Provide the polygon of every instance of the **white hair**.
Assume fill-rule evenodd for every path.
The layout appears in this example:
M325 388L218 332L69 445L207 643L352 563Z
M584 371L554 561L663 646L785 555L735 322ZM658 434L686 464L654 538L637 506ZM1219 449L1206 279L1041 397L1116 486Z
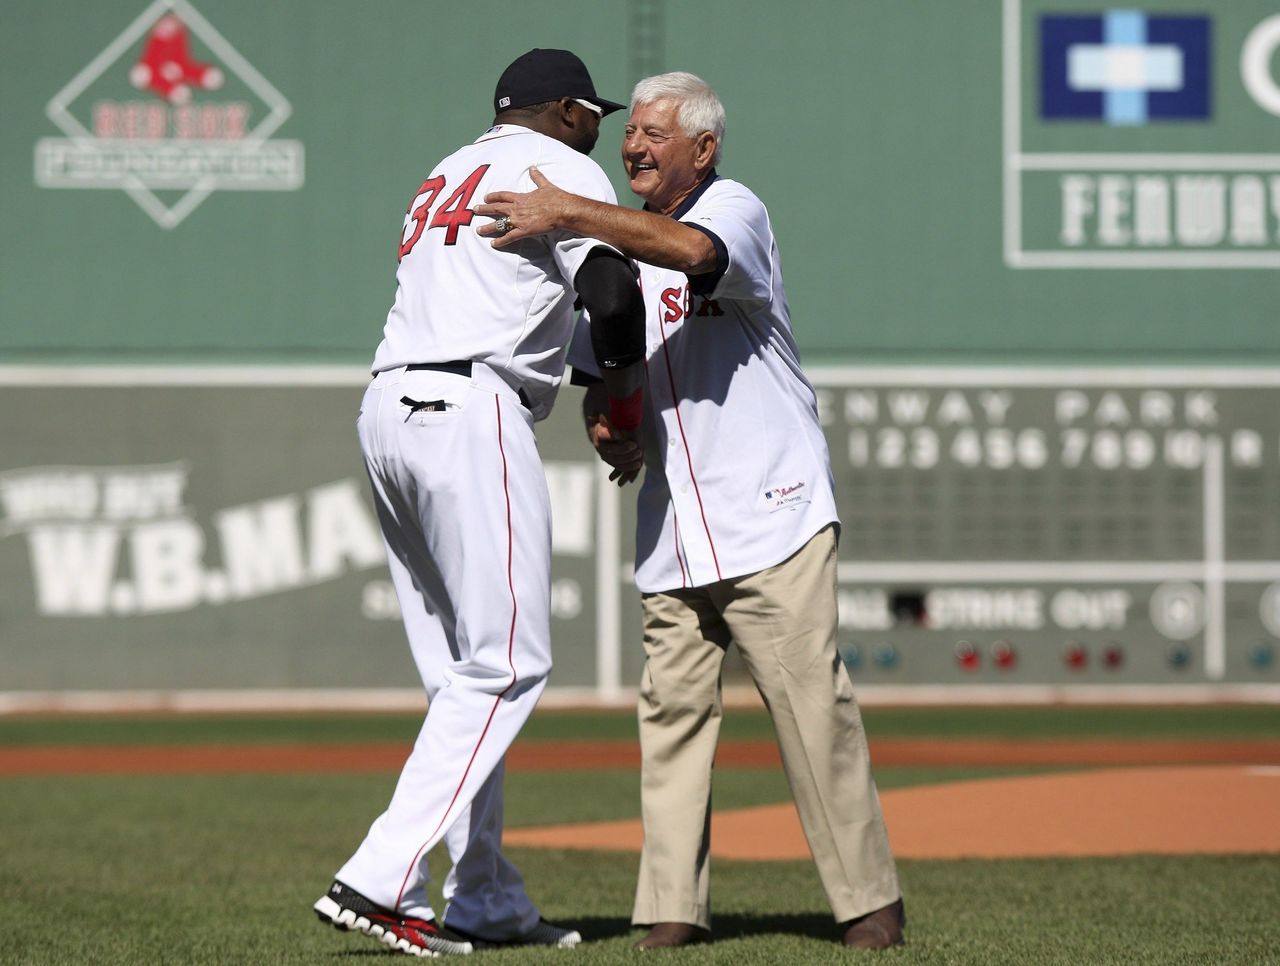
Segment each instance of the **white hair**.
M725 128L725 110L714 90L702 79L689 72L672 72L648 77L636 84L631 97L631 109L669 99L679 103L677 120L686 137L695 138L704 132L711 132L716 140L716 150L711 164L718 164L721 157Z

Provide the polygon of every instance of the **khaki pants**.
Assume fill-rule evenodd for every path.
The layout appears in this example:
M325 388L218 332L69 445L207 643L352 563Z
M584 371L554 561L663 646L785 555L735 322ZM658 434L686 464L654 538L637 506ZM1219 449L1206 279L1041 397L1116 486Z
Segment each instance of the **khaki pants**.
M696 588L643 596L646 662L638 706L642 759L642 808L645 838L632 921L639 926L670 920L710 928L709 863L712 767L722 713L720 671L726 647L735 642L772 717L784 767L800 819L835 919L841 923L894 902L901 894L871 771L865 735L850 680L836 650L835 537L829 526L784 563L751 575Z

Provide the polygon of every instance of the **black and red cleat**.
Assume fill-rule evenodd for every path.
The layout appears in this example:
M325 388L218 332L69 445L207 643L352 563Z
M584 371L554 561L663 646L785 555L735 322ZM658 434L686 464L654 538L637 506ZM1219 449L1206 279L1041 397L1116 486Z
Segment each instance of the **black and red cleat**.
M357 930L390 946L393 950L422 957L471 954L474 948L472 944L434 921L404 916L379 905L335 879L327 894L314 903L313 909L321 920L341 930Z

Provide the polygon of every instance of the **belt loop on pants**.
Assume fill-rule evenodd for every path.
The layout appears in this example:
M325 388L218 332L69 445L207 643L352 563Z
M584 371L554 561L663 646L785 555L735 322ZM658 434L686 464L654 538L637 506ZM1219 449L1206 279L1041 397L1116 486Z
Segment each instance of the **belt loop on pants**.
M455 360L446 362L409 364L405 366L405 371L436 371L469 377L473 376L474 370L474 363L470 360ZM530 400L523 388L518 388L516 392L520 403L528 410L532 410Z

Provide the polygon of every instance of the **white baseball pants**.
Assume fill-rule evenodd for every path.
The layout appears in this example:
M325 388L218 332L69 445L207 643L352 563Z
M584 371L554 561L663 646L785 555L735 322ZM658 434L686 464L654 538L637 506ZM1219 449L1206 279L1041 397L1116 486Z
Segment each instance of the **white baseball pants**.
M518 871L501 853L504 755L538 701L550 669L550 504L531 417L514 392L491 370L476 364L471 377L433 371L390 370L376 375L366 392L357 425L411 651L430 700L426 718L388 806L337 878L373 901L407 915L434 918L426 891L428 852L443 838L453 864L443 886L446 924L495 940L514 938L530 930L539 919Z

